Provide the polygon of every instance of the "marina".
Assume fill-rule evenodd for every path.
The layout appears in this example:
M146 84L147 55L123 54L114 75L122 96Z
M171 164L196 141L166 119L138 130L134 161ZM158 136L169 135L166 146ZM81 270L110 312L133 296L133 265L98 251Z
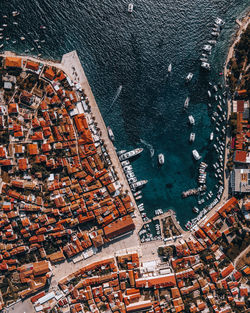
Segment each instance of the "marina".
M144 186L145 194L142 198L149 216L155 206L155 198L159 207L165 210L169 207L174 207L181 221L190 218L187 212L182 213L184 203L176 199L182 190L186 190L196 182L194 174L198 165L192 158L192 148L197 150L204 160L209 164L207 182L208 186L215 186L217 181L210 177L211 166L217 159L217 151L212 147L204 148L209 142L210 132L214 131L214 138L212 143L217 142L216 137L220 136L220 129L223 125L216 116L213 122L209 111L207 119L207 110L216 110L219 114L218 103L214 103L214 95L213 86L223 82L218 75L222 71L221 66L217 69L212 60L213 54L217 52L220 40L225 47L224 39L226 34L216 39L216 44L207 40L214 40L210 34L217 15L233 25L226 15L212 9L211 13L206 16L207 34L199 36L200 31L194 30L193 36L202 40L198 44L195 39L190 40L189 36L182 37L182 31L178 31L178 35L185 44L188 53L182 56L188 62L178 62L180 55L175 55L176 51L172 51L168 45L163 59L158 60L165 64L164 76L165 78L170 63L174 65L172 79L167 79L166 86L161 83L162 88L167 91L163 98L160 92L160 100L156 100L159 116L154 118L157 127L152 128L151 111L148 115L146 105L148 97L141 86L136 84L138 80L126 69L125 74L119 75L109 81L104 76L101 80L96 73L105 72L105 67L101 65L92 76L95 81L98 104L104 113L108 108L118 87L124 84L124 91L107 118L106 124L110 126L115 136L115 145L119 151L124 148L128 151L140 146L140 139L135 136L137 132L148 142L153 145L156 152L152 158L147 148L140 158L133 165L135 176L140 180L145 178L149 182ZM38 31L29 30L25 31L19 19L26 18L26 14L19 7L11 9L8 15L7 27L4 32L6 37L10 38L8 45L11 48L21 42L20 36L27 38L22 42L24 51L28 49L38 55L37 44L46 38L46 45L41 46L41 53L56 58L60 53L51 47L51 41L49 37L50 26L42 18L37 24ZM119 18L121 22L119 33L125 34L123 26L128 25L131 31L127 32L129 38L134 29L132 23L138 28L138 11L144 12L142 7L134 9L134 14L130 15L127 11L128 3L119 9L115 4L114 8L122 14ZM187 58L193 46L201 50L206 43L212 46L211 54L205 53L207 59L211 66L211 72L200 72L199 52L193 57L197 59L197 63L190 63ZM149 65L152 59L143 54L142 71L147 70L151 87L157 92L152 94L153 99L158 99L159 86L156 82L159 76L163 82L165 80L155 70L151 70ZM178 104L182 109L187 96L191 98L187 115L193 115L195 122L191 130L196 134L194 145L189 144L191 128L187 122L187 116L183 113L183 123L179 114ZM8 29L15 20L10 18L11 12L17 10L22 12L16 18L20 32L15 38L8 34ZM93 54L88 45L85 51L76 45L82 61L88 63L85 68L90 69L88 55ZM119 48L122 57L129 62L125 63L134 70L133 63L138 54L130 55L130 63L126 58L125 53ZM108 71L111 78L117 59L111 60L107 58L104 63L109 64ZM161 152L168 156L164 166L159 168L157 157ZM211 89L213 96L209 102L212 108L209 108L206 99L206 89ZM169 86L170 81L176 83L182 82L183 89L179 92L174 86ZM155 46L162 40L160 35L150 41L150 45ZM116 42L111 32L108 36L109 40L109 49L113 49L112 42ZM190 84L184 84L188 73L194 74ZM157 14L155 4L151 4L150 16ZM194 87L202 93L199 98L193 95ZM187 203L190 212L196 203L191 201ZM205 82L206 75L210 75L207 80L212 82L212 86L208 87ZM99 60L101 52L96 51L93 60ZM182 130L187 133L182 140L180 134ZM141 43L145 48L147 44L141 37ZM85 39L90 31L87 24ZM47 27L39 32L41 24ZM103 6L103 14L109 14ZM33 44L30 42L37 39L40 41ZM217 92L222 94L226 90L222 89ZM69 49L68 42L66 46L61 49ZM183 183L183 175L188 179ZM74 35L70 40L75 43ZM184 170L183 162L188 165ZM92 74L89 69L88 74L90 78ZM122 114L115 113L121 109ZM177 137L173 144L171 139ZM150 126L146 130L147 122ZM224 27L222 33L228 28ZM124 80L128 86L125 88ZM56 40L57 46L61 45ZM144 171L140 168L148 168ZM215 196L217 190L213 190ZM102 36L105 28L103 24L103 29ZM174 97L169 95L175 93ZM191 42L187 43L186 38ZM133 41L136 47L136 40ZM11 43L16 40L16 44ZM220 122L220 126L215 124ZM204 127L200 123L204 123Z

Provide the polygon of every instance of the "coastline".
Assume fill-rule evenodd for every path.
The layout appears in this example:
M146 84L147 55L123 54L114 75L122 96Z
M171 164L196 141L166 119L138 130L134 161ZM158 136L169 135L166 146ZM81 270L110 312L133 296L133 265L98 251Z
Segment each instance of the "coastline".
M228 199L229 183L229 174L227 178L226 170L226 166L228 159L228 154L229 150L227 146L231 139L230 134L229 135L227 131L226 133L226 137L224 157L224 189L220 200L201 220L196 224L199 226L206 223L207 220L218 210L225 204ZM228 67L227 69L228 64L234 53L234 48L236 44L239 40L241 35L245 29L246 29L250 22L250 11L248 11L245 17L243 17L241 21L237 20L236 19L236 23L240 26L236 32L236 33L231 36L235 39L228 49L227 55L224 68L224 79L226 87L228 87L227 86L226 82L229 71ZM228 121L231 114L232 104L230 99L228 99L227 102L227 121Z

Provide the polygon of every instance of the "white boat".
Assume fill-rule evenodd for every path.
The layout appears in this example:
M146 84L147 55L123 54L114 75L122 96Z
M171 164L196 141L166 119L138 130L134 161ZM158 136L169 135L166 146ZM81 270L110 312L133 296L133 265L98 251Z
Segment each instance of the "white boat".
M164 154L160 153L158 156L158 163L161 165L163 165L165 161Z
M115 138L112 130L108 125L107 127L108 135L111 141L114 142L115 140Z
M197 207L193 207L193 209L192 209L194 213L198 213L197 214L199 213L199 209Z
M0 49L5 45L1 44L0 47Z
M198 152L197 150L193 150L192 153L195 160L200 160L201 158L201 157Z
M168 67L168 72L170 73L172 70L172 64L170 63Z
M194 142L195 138L195 133L192 132L190 135L190 140L189 138L190 142Z
M206 62L202 62L201 65L202 68L209 70L211 69L210 64Z
M21 36L20 38L22 41L25 40L25 37Z
M20 13L21 12L15 11L12 12L13 17L18 16Z
M18 23L17 22L13 22L13 25L18 25Z
M193 116L191 115L188 116L189 122L192 126L193 125L195 124L195 120Z
M146 180L143 180L136 182L131 185L132 188L138 188L142 187L146 184L147 184L148 181Z
M143 150L143 148L137 148L133 150L120 155L119 157L120 161L124 161L125 160L136 156L140 154Z
M204 51L210 52L212 50L212 46L210 45L204 45L203 48Z
M211 32L211 35L217 37L221 34L218 32Z
M212 141L214 137L214 133L212 131L210 134L210 141Z
M184 104L184 108L188 108L190 99L191 98L187 97Z
M138 196L143 192L139 190L140 191L138 191L132 194L136 197Z
M213 87L215 92L219 91L218 90L217 86L215 84Z
M128 151L125 150L121 150L117 152L117 155L120 156L126 152Z
M141 199L142 199L142 195L138 195L140 196L135 197L135 201L136 199L137 201Z
M221 26L222 26L226 23L220 18L218 16L215 20L215 24Z
M129 3L128 8L128 12L131 13L133 12L133 3Z
M208 43L211 44L216 44L218 42L215 40L208 40Z
M186 82L190 82L191 81L193 77L193 73L190 72L190 74L189 72L186 78Z

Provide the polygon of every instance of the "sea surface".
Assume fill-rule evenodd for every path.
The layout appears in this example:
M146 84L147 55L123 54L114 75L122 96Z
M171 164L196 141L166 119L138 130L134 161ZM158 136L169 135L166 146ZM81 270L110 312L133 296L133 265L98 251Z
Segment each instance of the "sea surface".
M216 106L213 100L213 109L208 109L208 82L224 82L219 74L223 68L228 48L237 27L234 20L243 16L249 5L249 0L133 0L134 12L130 15L127 10L129 1L118 0L0 0L0 24L8 24L1 32L5 38L0 43L5 43L2 49L36 55L40 53L43 58L60 59L63 54L75 49L79 56L105 121L112 128L116 138L115 145L118 150L144 147L144 152L133 164L134 170L138 179L145 179L149 181L143 191L143 200L148 216L153 216L155 209L161 208L165 211L170 208L174 209L181 224L194 217L191 208L197 204L197 198L181 199L181 191L197 186L197 164L192 157L192 150L197 149L205 162L209 163L207 185L208 191L212 190L216 193L217 180L214 176L212 165L216 160L216 153L209 139L210 132L216 127L211 121L211 115ZM219 15L226 23L210 58L212 69L210 74L200 70L199 59L202 47L210 39L214 20ZM165 154L165 163L160 169L157 164L157 156L160 152ZM194 77L190 84L185 85L185 78L188 72L194 73ZM188 110L183 111L183 105L187 95L191 98ZM188 143L191 130L197 134L194 144ZM195 117L195 126L191 127L188 123L189 113ZM17 10L22 13L14 18L11 12ZM173 68L170 76L167 71L170 62ZM21 36L26 37L24 41L19 40ZM1 15L8 15L7 20Z

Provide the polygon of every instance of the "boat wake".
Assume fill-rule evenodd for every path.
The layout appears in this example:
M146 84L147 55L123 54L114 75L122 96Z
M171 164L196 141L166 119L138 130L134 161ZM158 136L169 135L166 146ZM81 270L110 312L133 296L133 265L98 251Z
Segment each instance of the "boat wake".
M146 146L146 148L148 148L149 149L151 158L154 156L155 151L152 145L145 141L146 140L140 139L140 142Z
M109 113L113 107L113 106L119 97L122 90L122 86L121 84L118 88L116 93L109 108L107 113Z

